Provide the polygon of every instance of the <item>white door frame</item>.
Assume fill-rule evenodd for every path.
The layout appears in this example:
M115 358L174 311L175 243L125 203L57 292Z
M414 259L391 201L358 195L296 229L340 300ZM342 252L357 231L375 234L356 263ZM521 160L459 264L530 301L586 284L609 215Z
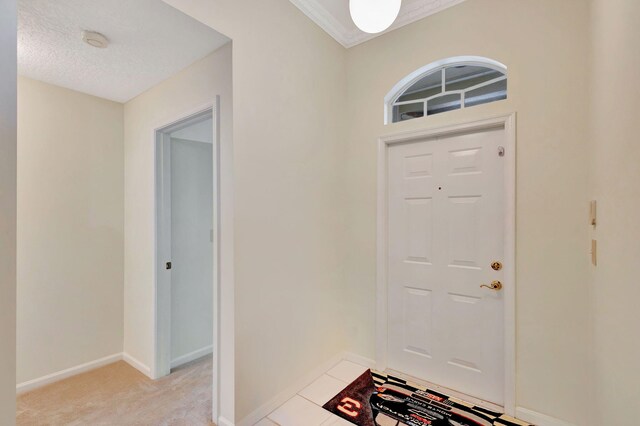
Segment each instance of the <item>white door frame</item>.
M229 333L233 334L233 323L221 324L221 296L223 284L233 290L233 274L225 271L225 275L230 279L223 283L222 265L232 262L233 242L232 218L221 221L222 202L226 203L231 194L230 170L231 165L221 162L220 121L219 95L215 101L183 114L177 119L155 128L153 138L154 147L155 187L155 217L154 300L153 309L154 321L152 378L157 379L170 373L170 334L171 330L170 301L170 278L164 273L164 262L170 259L171 240L170 235L171 224L170 207L170 139L167 134L181 124L210 112L213 119L213 200L214 204L213 215L213 316L213 378L212 419L216 424L220 424L220 395L227 392L233 392L233 384L221 383L221 379L223 343L233 345L233 338L229 339ZM233 347L223 349L227 353ZM224 252L225 262L221 260ZM157 167L161 162L163 167ZM227 311L233 307L227 307Z
M505 250L504 265L504 342L505 346L504 409L506 414L515 416L516 356L516 288L515 265L516 211L516 113L513 114L443 127L429 128L414 131L391 134L380 137L378 143L377 228L377 289L376 326L376 368L384 372L388 366L388 349L387 345L388 329L387 258L388 237L387 233L388 211L388 152L390 147L397 144L415 142L425 139L464 133L471 133L489 129L504 128L506 136L504 161L505 173L505 213L504 246Z

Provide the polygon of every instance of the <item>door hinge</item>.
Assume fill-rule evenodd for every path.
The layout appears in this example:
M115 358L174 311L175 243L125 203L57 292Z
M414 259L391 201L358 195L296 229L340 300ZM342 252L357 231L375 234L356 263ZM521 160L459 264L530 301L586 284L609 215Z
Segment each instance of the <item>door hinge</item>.
M172 262L166 262L165 267L166 270L171 270L172 268Z
M505 155L505 148L503 146L499 146L498 149L498 154L500 157L504 157Z

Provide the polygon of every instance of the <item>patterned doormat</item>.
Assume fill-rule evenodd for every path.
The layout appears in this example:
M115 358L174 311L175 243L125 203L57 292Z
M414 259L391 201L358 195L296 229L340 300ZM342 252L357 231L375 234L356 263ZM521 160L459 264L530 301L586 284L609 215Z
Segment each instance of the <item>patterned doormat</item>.
M502 414L488 410L411 383L396 377L368 370L323 406L323 408L356 425L363 426L525 426L533 426Z

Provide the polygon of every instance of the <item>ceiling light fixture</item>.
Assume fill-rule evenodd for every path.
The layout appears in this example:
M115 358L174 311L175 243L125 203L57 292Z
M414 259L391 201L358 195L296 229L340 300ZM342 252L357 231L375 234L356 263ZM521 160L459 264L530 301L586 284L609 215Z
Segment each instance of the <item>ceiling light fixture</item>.
M396 19L399 13L401 5L401 0L350 0L349 4L351 16L357 27L364 32L373 34L382 32L390 27Z
M85 30L86 31L82 31L82 40L91 46L98 48L106 48L109 43L108 39L103 35L97 32L93 31L89 31Z

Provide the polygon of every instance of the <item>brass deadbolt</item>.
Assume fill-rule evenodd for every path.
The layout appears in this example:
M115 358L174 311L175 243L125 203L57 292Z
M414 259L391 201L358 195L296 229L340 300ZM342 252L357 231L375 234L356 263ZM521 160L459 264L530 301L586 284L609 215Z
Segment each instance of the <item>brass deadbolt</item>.
M491 268L495 271L500 271L503 267L502 263L498 261L496 261L491 264Z

